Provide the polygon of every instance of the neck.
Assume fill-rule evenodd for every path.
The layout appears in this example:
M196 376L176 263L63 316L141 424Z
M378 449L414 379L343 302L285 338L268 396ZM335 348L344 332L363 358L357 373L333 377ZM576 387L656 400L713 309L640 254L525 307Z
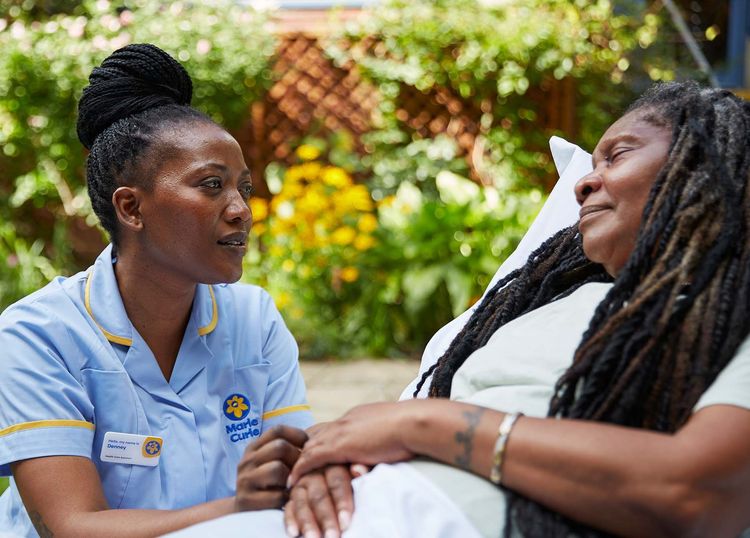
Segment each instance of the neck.
M162 273L154 271L148 266L138 262L139 257L128 251L119 250L117 261L114 267L119 290L125 310L131 323L150 348L166 379L170 378L191 312L196 289L195 283L165 279Z

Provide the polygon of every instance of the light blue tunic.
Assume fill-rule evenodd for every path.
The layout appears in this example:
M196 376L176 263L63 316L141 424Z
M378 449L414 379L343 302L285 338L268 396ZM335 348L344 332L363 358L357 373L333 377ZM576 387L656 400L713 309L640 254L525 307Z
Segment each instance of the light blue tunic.
M298 366L298 348L267 292L253 285L198 285L192 311L170 380L166 381L152 353L128 319L116 284L111 246L105 249L90 269L69 278L57 278L47 286L8 308L0 317L0 476L10 475L10 462L43 456L68 455L89 457L97 467L110 508L178 509L234 494L237 464L245 448L266 429L281 422L304 429L313 423ZM158 466L151 467L106 462L99 459L106 432L129 433L163 438ZM36 536L12 480L9 488L0 498L0 531Z

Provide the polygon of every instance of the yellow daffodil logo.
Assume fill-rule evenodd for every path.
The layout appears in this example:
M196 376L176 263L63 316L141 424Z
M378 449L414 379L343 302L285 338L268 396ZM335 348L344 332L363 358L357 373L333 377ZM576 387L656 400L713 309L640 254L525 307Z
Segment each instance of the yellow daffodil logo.
M161 451L163 442L161 438L155 437L147 437L144 441L142 445L142 456L149 458L153 458L159 456Z
M237 393L235 393L226 398L223 411L226 417L231 420L236 421L241 420L247 416L250 410L249 403L249 399L244 395Z

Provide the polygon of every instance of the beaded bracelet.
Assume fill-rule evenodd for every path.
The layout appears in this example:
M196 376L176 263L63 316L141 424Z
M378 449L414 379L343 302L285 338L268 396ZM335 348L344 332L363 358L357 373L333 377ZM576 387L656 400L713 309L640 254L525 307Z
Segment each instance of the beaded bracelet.
M523 413L516 412L511 414L506 414L501 423L498 429L498 436L493 449L493 465L490 474L490 481L500 486L502 477L501 472L501 468L503 461L505 449L512 429L518 419Z

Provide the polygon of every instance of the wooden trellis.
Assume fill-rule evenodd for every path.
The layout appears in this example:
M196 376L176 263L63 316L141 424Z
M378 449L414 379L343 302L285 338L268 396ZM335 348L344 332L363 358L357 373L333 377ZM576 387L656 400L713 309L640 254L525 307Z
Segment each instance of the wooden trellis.
M273 161L291 164L293 157L293 150L301 138L312 131L324 136L337 130L346 130L353 136L356 152L365 152L359 138L372 127L378 104L378 94L374 87L359 76L355 65L336 66L326 55L316 34L303 31L282 34L274 68L276 81L263 100L252 105L248 121L237 135L243 147L260 195L268 195L267 188L262 180L266 166ZM426 138L445 132L456 140L463 156L467 158L472 177L482 179L473 158L482 112L474 103L460 98L447 88L439 88L426 93L403 84L398 101L397 117L407 128ZM530 95L537 104L538 124L540 128L560 129L571 134L575 131L575 108L573 83L568 80L550 82L547 87L529 89Z

